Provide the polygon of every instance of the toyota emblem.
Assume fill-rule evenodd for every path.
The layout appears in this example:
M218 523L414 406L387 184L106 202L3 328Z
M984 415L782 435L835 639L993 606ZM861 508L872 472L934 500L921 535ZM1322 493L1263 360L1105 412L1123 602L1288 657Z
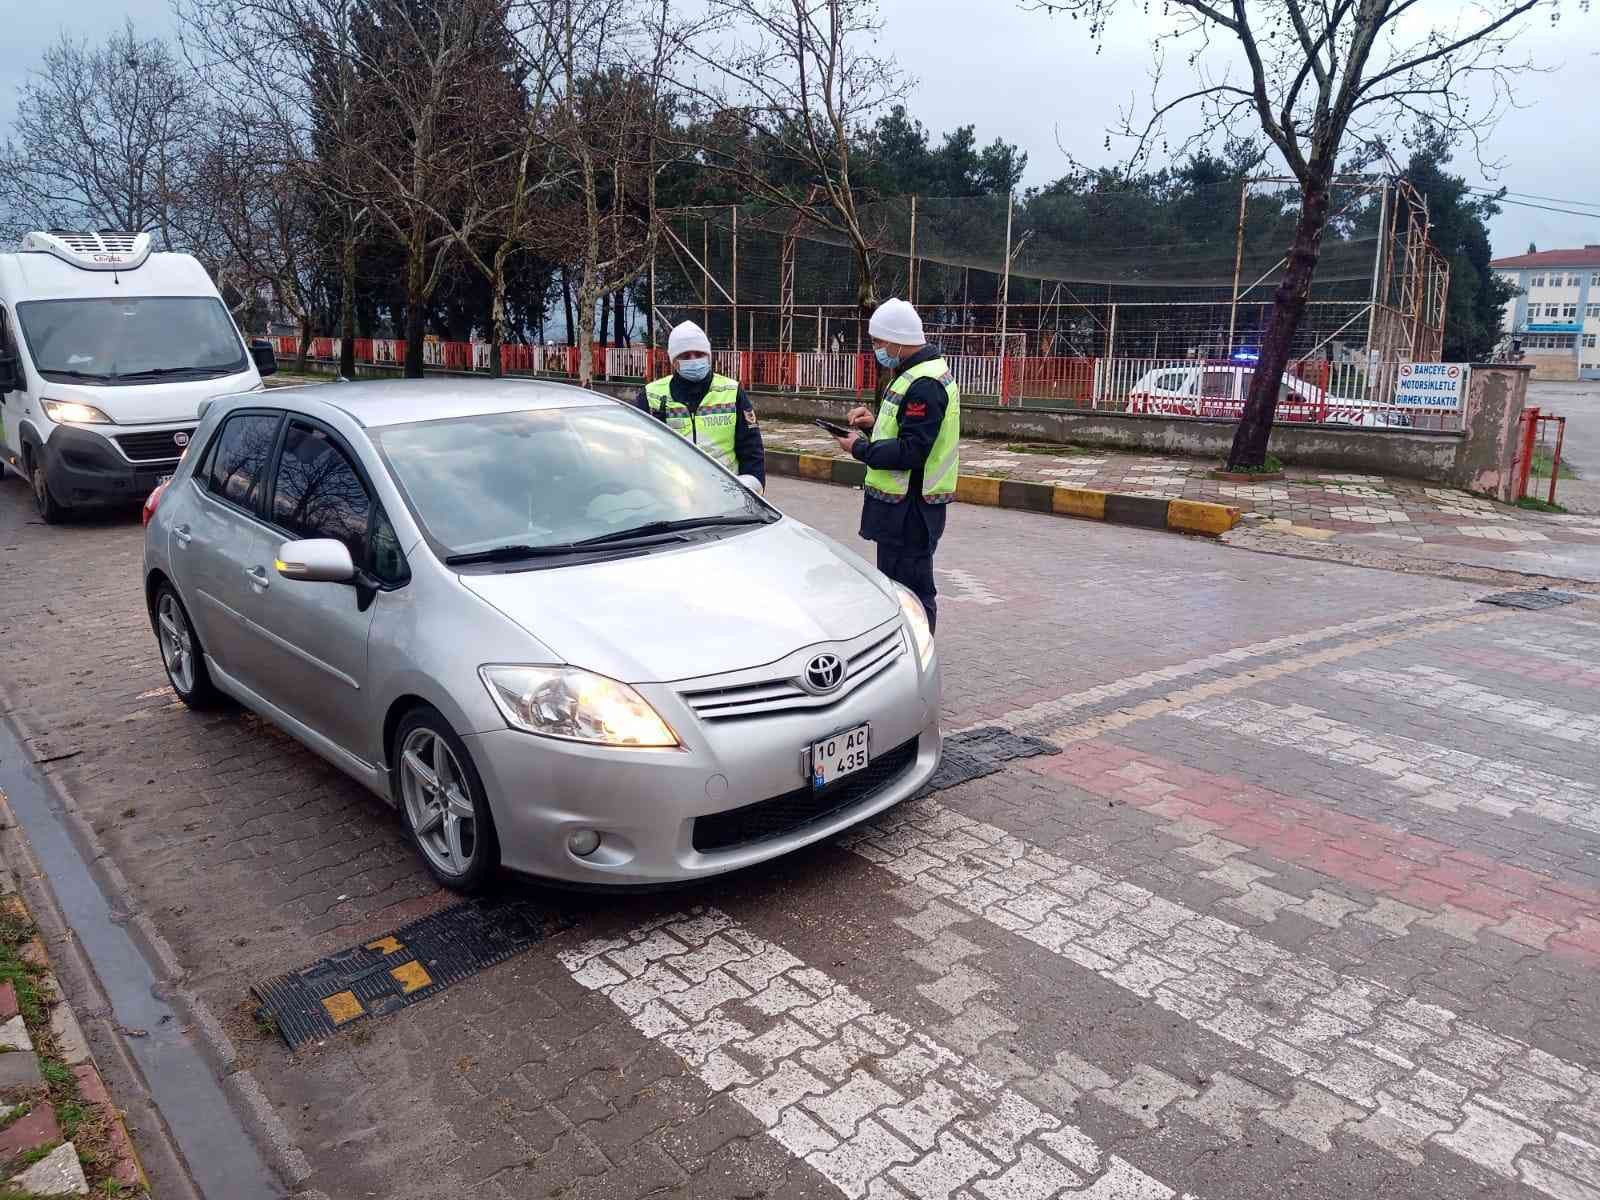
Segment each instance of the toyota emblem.
M184 431L179 431L174 434L173 439L176 446L180 448L186 447L190 441L190 434Z
M823 653L812 658L805 668L804 683L806 689L814 694L830 693L839 687L844 677L844 662L838 655L831 653Z

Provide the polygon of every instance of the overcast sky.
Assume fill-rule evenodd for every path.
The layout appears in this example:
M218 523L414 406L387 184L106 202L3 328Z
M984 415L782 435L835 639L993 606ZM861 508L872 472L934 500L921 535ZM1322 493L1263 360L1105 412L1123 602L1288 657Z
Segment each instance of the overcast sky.
M1024 10L1011 0L879 0L887 26L885 42L919 83L904 97L908 108L936 134L961 124L974 123L982 143L998 136L1017 143L1030 154L1027 184L1044 184L1067 167L1060 146L1094 166L1114 160L1102 146L1118 107L1148 94L1150 24L1136 1L1112 25L1098 54L1082 23ZM1507 112L1488 140L1487 156L1503 164L1497 175L1488 179L1468 157L1454 167L1474 183L1503 184L1515 193L1575 202L1600 210L1600 142L1596 137L1595 101L1600 60L1600 10L1585 16L1570 2L1566 19L1554 30L1543 17L1533 20L1517 46L1547 71L1520 78L1517 109ZM6 18L6 54L0 57L0 127L9 126L16 90L42 49L63 31L98 36L127 16L148 33L171 35L174 26L166 0L77 0L70 6L14 4ZM1491 226L1496 255L1522 253L1531 240L1544 249L1600 243L1600 217L1588 218L1508 205Z

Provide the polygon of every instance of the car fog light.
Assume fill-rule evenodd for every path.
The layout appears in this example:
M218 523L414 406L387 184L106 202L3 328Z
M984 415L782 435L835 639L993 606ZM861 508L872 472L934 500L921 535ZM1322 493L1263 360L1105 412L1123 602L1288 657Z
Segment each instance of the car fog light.
M575 856L586 857L594 852L599 846L601 838L598 832L591 830L581 830L570 835L568 841L569 849Z

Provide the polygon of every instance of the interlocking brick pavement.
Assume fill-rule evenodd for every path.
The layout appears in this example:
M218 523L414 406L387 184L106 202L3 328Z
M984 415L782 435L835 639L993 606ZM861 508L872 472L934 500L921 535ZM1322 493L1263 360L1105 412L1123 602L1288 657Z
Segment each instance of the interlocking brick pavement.
M753 1196L1214 1198L1471 1195L1595 1200L1600 1016L1593 1006L1600 836L1591 823L1596 747L1563 731L1595 720L1593 605L1530 614L1482 607L1471 585L1253 555L1169 535L963 507L939 555L947 728L993 723L1052 738L1061 749L892 812L848 842L666 897L548 897L574 914L579 928L424 1003L292 1055L230 1017L239 1051L303 1150L311 1173L296 1185L332 1196ZM187 986L225 1016L245 1001L249 984L443 904L382 805L251 716L188 714L166 692L137 589L138 525L121 519L51 529L31 523L23 488L0 484L0 622L19 632L1 677L7 701L132 886L129 910L150 918L175 949ZM772 494L787 510L851 544L859 500L844 490L776 480Z
M1328 533L1337 543L1419 554L1523 571L1562 575L1578 561L1581 578L1600 578L1600 514L1541 514L1497 503L1454 488L1401 477L1296 467L1286 468L1284 479L1252 483L1232 483L1209 478L1216 463L1186 458L965 438L961 448L963 473L1052 483L1154 498L1200 500L1228 505L1268 519ZM842 458L833 439L813 425L771 418L762 425L769 446Z

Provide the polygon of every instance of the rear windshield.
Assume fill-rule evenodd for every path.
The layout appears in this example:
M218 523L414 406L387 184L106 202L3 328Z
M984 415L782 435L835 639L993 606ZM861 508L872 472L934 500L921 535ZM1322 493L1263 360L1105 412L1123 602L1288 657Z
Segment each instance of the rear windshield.
M631 529L653 522L734 519L770 520L772 512L731 476L666 427L619 403L588 407L532 410L444 419L371 430L373 438L429 537L445 556L517 545L547 547Z
M45 379L99 385L136 385L169 380L212 378L244 371L247 360L244 344L220 299L203 297L136 297L132 298L76 298L20 302L16 307L18 322L35 367Z

